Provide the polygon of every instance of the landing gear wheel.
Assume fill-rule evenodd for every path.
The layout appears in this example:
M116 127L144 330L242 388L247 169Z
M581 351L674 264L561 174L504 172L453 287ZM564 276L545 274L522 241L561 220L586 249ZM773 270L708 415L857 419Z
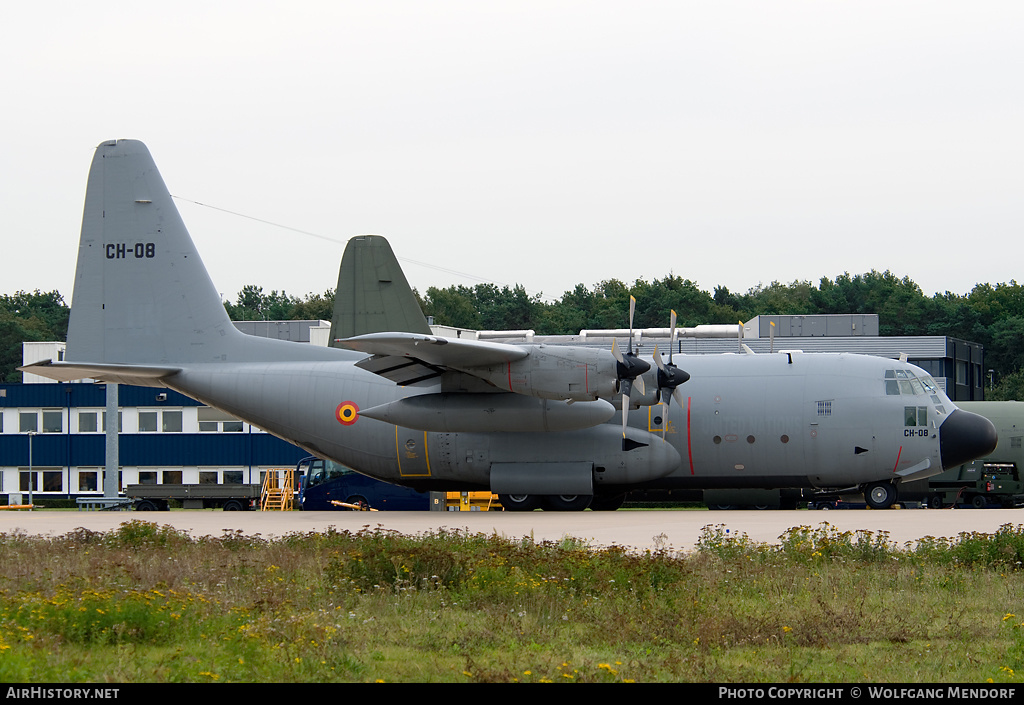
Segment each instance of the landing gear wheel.
M545 495L542 502L544 510L555 511L583 511L590 505L593 498L593 495Z
M620 508L625 501L626 493L614 495L595 495L592 500L589 508L593 511L614 511Z
M536 495L528 495L498 494L499 500L503 508L507 511L532 511L540 506L540 497Z
M888 509L895 503L897 495L897 488L892 482L877 482L867 485L864 489L864 495L867 505L874 509Z

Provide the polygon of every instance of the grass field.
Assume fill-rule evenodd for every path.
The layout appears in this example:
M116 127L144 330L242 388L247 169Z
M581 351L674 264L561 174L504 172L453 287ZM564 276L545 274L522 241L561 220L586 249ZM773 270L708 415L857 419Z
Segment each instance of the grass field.
M368 526L361 531L294 534L274 541L227 531L220 537L194 539L174 528L130 520L112 532L77 531L54 539L0 534L0 681L7 682L505 682L1022 682L1024 674L1024 527L1005 525L993 534L962 534L952 540L926 538L913 546L897 546L883 533L841 532L827 524L789 529L777 545L757 544L742 535L727 539L724 526L706 526L695 551L682 555L665 549L636 554L616 548L598 550L570 538L554 544L445 531L411 538Z

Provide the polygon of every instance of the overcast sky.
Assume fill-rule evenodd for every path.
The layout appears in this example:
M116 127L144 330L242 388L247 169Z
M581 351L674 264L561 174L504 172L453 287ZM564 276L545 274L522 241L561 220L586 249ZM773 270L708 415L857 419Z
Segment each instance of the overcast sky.
M87 171L96 145L110 138L137 138L147 143L217 286L232 301L246 283L301 296L335 287L345 240L366 232L388 237L413 287L516 283L551 300L578 284L680 275L711 291L719 284L741 293L757 285L884 270L913 279L925 292L968 293L975 283L1024 280L1020 267L1024 213L1024 2L815 1L589 2L190 1L3 3L0 7L0 223L2 236L0 292L59 289L70 302Z

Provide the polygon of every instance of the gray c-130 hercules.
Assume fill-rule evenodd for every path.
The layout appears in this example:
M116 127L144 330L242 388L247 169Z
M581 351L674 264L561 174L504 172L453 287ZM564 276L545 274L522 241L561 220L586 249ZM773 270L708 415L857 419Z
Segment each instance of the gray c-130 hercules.
M113 140L98 145L88 180L65 361L36 363L21 369L62 381L84 378L120 383L164 386L234 415L323 458L334 460L375 478L420 489L489 489L499 494L506 509L615 509L627 490L638 487L699 488L860 487L873 507L891 506L900 482L927 477L989 453L996 444L995 428L986 418L958 409L923 370L903 362L853 354L698 355L646 362L627 344L627 353L577 346L505 344L431 336L419 310L405 319L408 285L385 240L371 236L352 239L343 261L337 295L353 302L334 322L340 350L243 335L233 326L146 146L135 140ZM673 425L658 421L672 398Z

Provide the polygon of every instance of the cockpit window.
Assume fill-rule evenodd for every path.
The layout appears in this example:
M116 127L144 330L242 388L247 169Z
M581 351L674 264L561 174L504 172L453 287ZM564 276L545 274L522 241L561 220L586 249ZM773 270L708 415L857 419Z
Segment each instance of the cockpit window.
M905 408L905 426L912 427L917 426L924 427L928 425L928 411L927 407L917 407L909 406Z
M915 396L927 394L934 394L938 391L934 381L930 376L917 377L909 370L885 370L885 389L887 395L902 395Z

